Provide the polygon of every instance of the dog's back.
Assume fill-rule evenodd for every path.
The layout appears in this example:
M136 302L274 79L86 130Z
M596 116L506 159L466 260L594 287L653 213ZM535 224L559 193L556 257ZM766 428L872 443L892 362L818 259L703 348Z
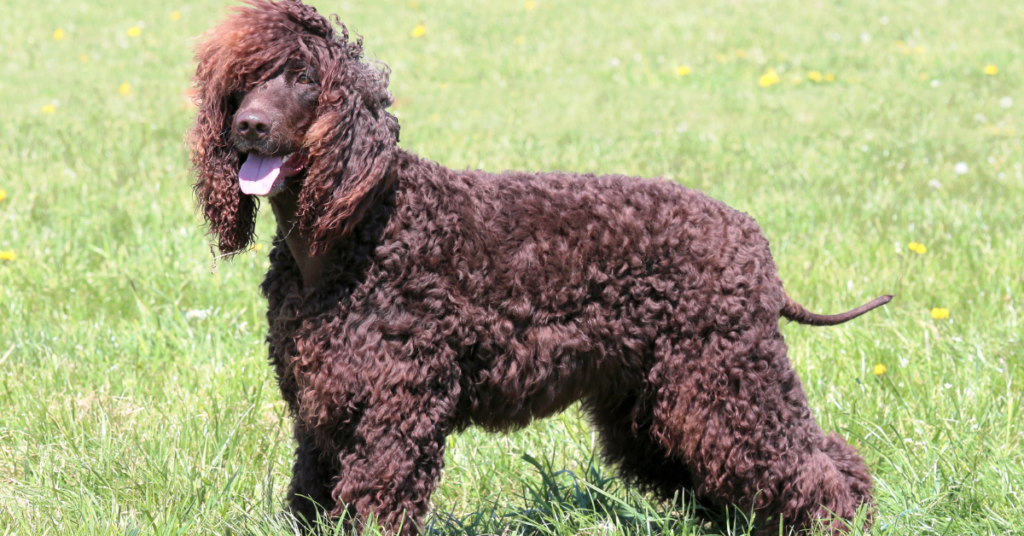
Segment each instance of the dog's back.
M702 194L667 181L612 175L604 176L540 173L453 171L409 155L410 162L400 166L395 211L382 238L384 257L379 266L401 264L405 269L371 277L374 292L401 295L401 308L418 319L416 329L442 329L461 370L465 399L473 402L464 409L462 424L475 423L494 429L515 427L560 410L583 396L638 389L654 362L654 348L664 336L679 337L751 323L750 315L774 314L776 319L786 299L766 242L752 218Z

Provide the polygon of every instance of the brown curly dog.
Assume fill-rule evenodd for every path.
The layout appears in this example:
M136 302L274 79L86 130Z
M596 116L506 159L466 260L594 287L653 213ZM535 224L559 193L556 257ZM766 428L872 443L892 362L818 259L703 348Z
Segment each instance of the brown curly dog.
M262 291L269 300L269 357L295 422L296 458L288 499L293 513L309 521L321 512L348 517L357 528L371 516L394 533L416 534L442 471L446 436L472 425L506 431L556 413L579 400L600 435L605 457L627 481L667 499L685 488L714 505L737 505L766 519L800 529L820 522L837 532L870 500L871 479L862 458L837 435L824 435L815 422L779 330L780 316L819 326L846 321L889 300L886 296L849 313L829 317L810 313L787 297L763 235L752 219L700 193L663 180L554 173L454 171L399 149L386 66L362 61L362 43L297 0L253 1L209 32L197 46L198 115L189 135L199 203L222 254L238 253L252 243L258 196L266 196L279 222Z

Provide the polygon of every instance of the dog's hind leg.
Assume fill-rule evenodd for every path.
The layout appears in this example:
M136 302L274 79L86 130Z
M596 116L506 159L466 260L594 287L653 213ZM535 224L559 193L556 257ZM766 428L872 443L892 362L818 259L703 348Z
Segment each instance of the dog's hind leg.
M652 369L650 379L658 394L654 409L652 431L672 455L679 456L693 469L698 494L720 505L734 505L755 513L761 531L777 531L780 514L787 526L808 528L821 521L835 532L842 532L843 521L852 519L861 505L869 503L871 482L866 467L855 451L837 438L825 436L814 421L798 378L786 356L786 348L773 315L756 311L732 329L714 329L697 338L674 340Z
M637 394L622 398L595 395L583 401L583 409L590 417L591 424L599 435L603 459L617 468L620 478L644 491L652 492L662 499L673 499L685 492L692 495L694 487L692 474L681 460L671 458L663 445L651 435L651 422L650 408L645 406Z

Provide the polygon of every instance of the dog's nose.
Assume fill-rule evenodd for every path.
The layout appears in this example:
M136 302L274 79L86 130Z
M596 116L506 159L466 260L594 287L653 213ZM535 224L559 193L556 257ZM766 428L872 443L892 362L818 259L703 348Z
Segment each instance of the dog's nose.
M249 140L255 141L264 138L269 132L271 127L271 123L269 119L264 113L254 110L247 110L238 114L235 121L235 127L238 134Z

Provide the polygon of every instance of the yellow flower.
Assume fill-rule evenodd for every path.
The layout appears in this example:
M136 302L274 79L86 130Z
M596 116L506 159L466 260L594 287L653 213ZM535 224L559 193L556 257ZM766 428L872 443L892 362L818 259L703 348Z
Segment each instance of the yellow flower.
M126 96L130 94L131 92L131 87L129 83L125 82L121 84L120 83L119 90L120 94Z
M918 54L923 54L925 51L925 47L921 45L919 45L915 47L914 52Z
M0 260L7 261L12 261L16 259L16 255L14 251L9 250L5 251L0 251Z
M825 75L825 81L828 82L834 82L835 80L835 75L830 73L829 73Z
M821 73L817 71L810 71L808 74L808 78L812 81L817 83L822 81L823 77Z
M137 37L141 35L142 31L141 27L135 26L131 26L127 31L127 35L131 37Z
M53 33L53 38L54 40L59 41L63 40L65 36L65 31L61 28L57 28Z
M758 83L760 87L766 88L779 83L780 79L777 73L774 69L770 69L758 79Z
M522 45L526 43L526 39L525 36L518 36L514 39L514 43L517 45Z
M83 53L83 54L80 55L80 61L84 63L88 62L90 58L89 57L88 55Z
M525 10L530 11L528 10L533 10L536 6L536 2L533 0L527 0L524 5Z
M737 49L735 52L736 57L739 58L745 58L747 52L743 49Z
M685 76L690 75L692 71L690 67L688 66L682 65L684 66L678 66L676 70L676 74L680 76Z
M412 37L417 38L422 37L427 32L424 24L417 25L412 31L411 34Z
M950 315L949 309L943 308L933 308L930 313L931 317L936 320L949 319Z
M908 243L908 249L920 255L927 253L927 248L924 244L913 242Z
M411 9L416 9L420 7L420 4L418 0L409 0L408 5Z
M172 21L176 21L180 20L181 16L181 12L179 11L172 11L170 14L170 18Z
M42 114L54 114L56 111L56 107L52 104L46 104L48 105L44 105L41 109Z
M261 243L256 243L251 249L254 251L258 252L262 250L263 248L263 244Z
M990 64L985 66L983 70L985 74L990 75L997 75L999 71L998 67L992 64Z
M888 370L886 365L879 363L880 364L876 364L873 368L873 373L877 376L879 376L885 374Z
M923 81L923 80L927 80L929 77L929 73L923 71L919 73L918 78Z
M1 202L7 197L7 193L6 190L0 189L0 202Z

